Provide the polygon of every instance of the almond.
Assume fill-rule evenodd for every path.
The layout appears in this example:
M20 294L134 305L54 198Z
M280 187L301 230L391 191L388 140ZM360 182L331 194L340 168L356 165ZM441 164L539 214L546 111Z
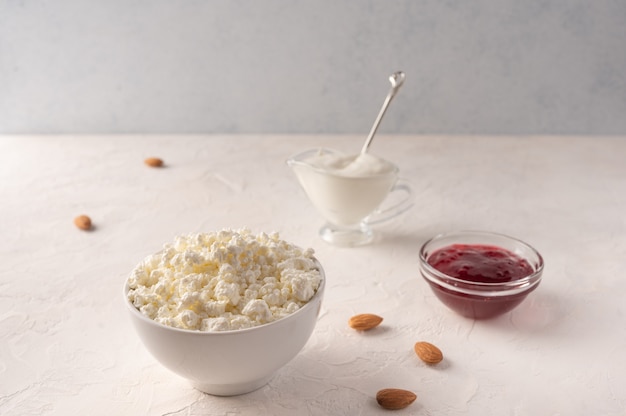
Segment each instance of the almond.
M162 167L163 165L164 164L162 159L154 157L150 157L150 158L145 159L144 163L149 166L152 167Z
M414 346L415 352L421 360L428 364L437 364L443 360L443 355L440 349L434 345L430 343L426 342L417 342Z
M81 215L74 218L74 223L79 229L84 230L90 230L92 227L92 223L90 218L86 215Z
M415 401L417 397L413 392L407 390L392 388L386 388L388 389L383 389L377 392L376 399L379 405L384 408L390 410L399 410L407 407Z
M362 331L366 331L376 327L383 321L382 317L372 314L361 314L353 316L349 320L349 326L357 330Z

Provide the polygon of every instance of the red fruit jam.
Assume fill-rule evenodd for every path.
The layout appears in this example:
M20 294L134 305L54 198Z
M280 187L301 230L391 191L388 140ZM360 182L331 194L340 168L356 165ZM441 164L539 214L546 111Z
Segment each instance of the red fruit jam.
M428 258L429 264L446 275L467 281L487 283L498 283L511 281L526 277L533 273L533 268L526 260L509 251L499 247L486 245L456 244L435 251Z
M514 283L533 274L535 270L529 262L510 251L496 246L476 244L453 244L437 250L428 255L427 263L440 272L455 279L441 279L441 283L427 279L437 297L450 308L465 316L478 319L490 318L510 311L523 301L527 294L534 289L537 285L521 286L518 291Z

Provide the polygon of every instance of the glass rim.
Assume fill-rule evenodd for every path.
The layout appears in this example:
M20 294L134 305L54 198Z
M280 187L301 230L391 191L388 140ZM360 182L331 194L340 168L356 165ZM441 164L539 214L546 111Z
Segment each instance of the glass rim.
M427 240L421 247L419 252L420 268L423 276L426 280L439 285L451 291L483 296L487 295L496 296L502 296L525 292L539 283L544 269L544 260L540 253L533 247L521 240L504 234L482 231L466 230L439 234ZM447 238L458 237L470 237L473 236L485 238L493 237L501 240L505 240L515 245L523 247L536 258L531 260L526 256L520 255L524 260L528 261L534 272L520 279L504 282L474 282L450 276L436 269L428 263L428 250L432 244ZM499 246L496 242L493 246Z
M349 180L360 180L372 178L382 178L392 176L397 176L399 173L399 168L396 164L385 159L377 156L380 159L384 161L394 168L388 172L375 173L366 175L353 176L331 172L305 162L300 158L313 154L316 152L326 152L332 154L342 154L341 152L328 148L320 147L318 148L312 148L298 153L288 158L286 162L289 167L296 165L306 167L315 171L326 175Z

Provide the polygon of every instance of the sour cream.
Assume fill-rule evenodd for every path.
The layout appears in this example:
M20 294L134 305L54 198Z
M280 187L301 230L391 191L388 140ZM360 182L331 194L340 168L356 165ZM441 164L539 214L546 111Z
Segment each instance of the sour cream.
M383 159L370 154L348 155L322 148L319 152L309 154L301 159L296 159L291 165L308 197L325 219L333 224L341 226L352 226L357 224L374 212L385 199L396 181L398 169L395 165Z
M303 161L314 167L336 175L356 177L362 177L374 175L390 173L396 169L394 165L385 160L368 153L355 155L345 155L337 153L327 153L322 150L319 154L311 156Z

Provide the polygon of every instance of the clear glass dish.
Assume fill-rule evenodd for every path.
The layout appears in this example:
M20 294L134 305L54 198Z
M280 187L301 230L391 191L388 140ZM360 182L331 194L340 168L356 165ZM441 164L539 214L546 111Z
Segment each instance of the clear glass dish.
M425 242L420 250L419 257L421 274L439 300L452 310L466 317L477 319L489 319L511 311L521 303L540 283L544 266L543 258L534 248L522 241L502 234L480 231L461 231L438 235ZM436 251L455 246L459 247L468 246L482 246L503 249L526 261L530 266L531 270L528 274L510 281L474 281L448 275L434 267L429 260Z

